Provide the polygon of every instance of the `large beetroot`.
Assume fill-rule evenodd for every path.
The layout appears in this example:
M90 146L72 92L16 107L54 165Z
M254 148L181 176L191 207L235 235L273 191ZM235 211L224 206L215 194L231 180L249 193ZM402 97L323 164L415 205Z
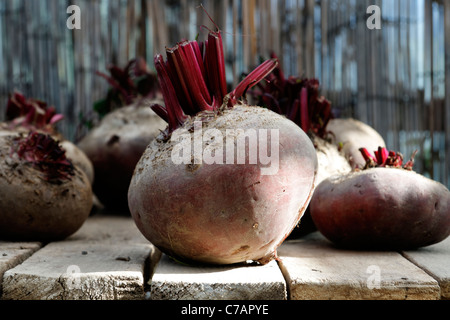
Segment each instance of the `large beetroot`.
M154 110L169 123L168 129L149 145L137 166L128 193L130 211L139 229L150 241L164 252L180 260L222 264L238 263L250 260L266 263L276 257L276 249L289 234L298 222L310 200L317 168L317 159L313 145L305 133L289 120L267 109L245 105L238 100L249 88L262 79L277 65L277 60L268 60L253 72L231 92L227 95L221 32L210 32L207 42L186 41L167 51L167 63L159 54L154 58L166 106L154 106Z
M444 240L450 233L450 191L443 185L412 171L413 160L404 164L401 154L390 152L380 147L375 156L368 153L366 149L360 149L366 162L365 170L357 170L346 175L337 175L322 182L316 189L310 205L312 218L319 231L330 240L340 246L352 248L377 249L410 249L430 245Z

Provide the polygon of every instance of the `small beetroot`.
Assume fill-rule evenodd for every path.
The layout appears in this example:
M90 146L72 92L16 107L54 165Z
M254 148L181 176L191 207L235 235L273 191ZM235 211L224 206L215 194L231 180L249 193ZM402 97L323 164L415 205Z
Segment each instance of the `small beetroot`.
M240 263L251 260L265 264L276 257L276 250L296 225L307 206L312 193L317 167L317 160L314 148L306 134L291 121L267 109L246 105L239 100L248 90L271 72L278 63L276 59L267 60L246 77L234 90L227 94L224 57L220 31L211 31L206 42L184 41L167 50L167 62L159 54L154 59L166 106L153 105L155 112L168 122L168 128L150 144L137 165L128 193L130 211L140 231L163 252L182 260L218 264Z
M366 162L364 170L356 170L346 175L340 175L332 177L322 182L316 189L310 205L312 219L320 232L337 245L350 248L369 249L391 249L399 250L416 248L437 243L447 238L450 233L450 191L443 185L412 171L414 156L408 161L404 161L403 157L400 153L389 151L381 146L372 156L364 147L360 150Z
M64 138L62 134L56 129L56 124L65 118L62 114L57 114L55 106L50 106L45 102L37 99L29 98L18 92L14 92L10 97L7 103L6 114L6 122L0 124L0 136L9 135L14 135L18 133L28 134L30 132L38 132L45 135L49 134L60 143L65 150L66 156L71 160L73 164L77 166L85 172L92 184L94 177L94 169L92 164L86 155L72 142Z

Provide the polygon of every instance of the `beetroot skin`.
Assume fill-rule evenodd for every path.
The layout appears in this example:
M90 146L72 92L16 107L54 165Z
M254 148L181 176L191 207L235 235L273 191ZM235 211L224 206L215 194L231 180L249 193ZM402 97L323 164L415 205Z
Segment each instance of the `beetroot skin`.
M279 64L275 58L264 62L243 79L231 92L227 93L227 85L221 31L210 31L206 42L184 41L166 50L167 62L158 53L154 60L165 104L151 107L169 126L147 148L136 167L128 190L128 202L131 214L143 235L163 252L180 260L216 264L242 263L250 260L265 264L275 258L277 248L295 227L309 203L314 186L318 163L314 147L310 139L295 123L283 116L264 108L248 106L241 99L250 88L265 78Z
M27 136L20 134L0 136L0 239L8 241L41 241L45 242L65 239L77 231L88 218L91 211L93 198L91 185L86 174L66 157L64 149L50 136L34 132Z
M319 231L330 240L340 246L352 248L377 249L409 249L426 246L437 243L447 238L450 233L450 191L443 185L414 172L399 168L376 167L339 176L332 177L322 182L316 189L310 204L312 218Z
M230 264L253 260L264 264L276 257L276 250L297 224L309 202L312 194L317 167L317 159L314 147L308 137L295 123L267 109L242 105L237 105L231 109L227 109L217 116L203 122L203 132L211 128L219 130L223 136L223 149L221 142L214 139L203 141L203 150L208 147L217 154L222 152L225 160L226 129L250 129L261 128L279 130L279 153L277 170L270 174L262 174L262 163L250 164L247 151L245 164L236 163L212 164L174 164L172 153L177 142L173 138L179 130L184 130L193 136L192 123L206 119L200 114L190 119L172 133L172 138L164 142L164 133L150 144L137 166L129 188L128 199L131 213L139 229L147 239L165 253L184 261L195 261L217 264Z
M128 210L127 196L128 188L135 166L148 144L158 135L159 131L165 128L165 122L161 119L148 107L133 104L115 110L104 117L101 122L78 143L78 147L85 153L92 163L95 174L93 186L93 190L100 202L110 210L124 211Z

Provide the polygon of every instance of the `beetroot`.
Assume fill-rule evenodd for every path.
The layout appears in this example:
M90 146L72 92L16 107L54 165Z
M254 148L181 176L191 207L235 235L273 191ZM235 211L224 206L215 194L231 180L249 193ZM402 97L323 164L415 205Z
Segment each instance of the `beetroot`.
M266 76L277 64L277 59L268 60L247 76L231 93L227 94L221 33L210 31L207 42L185 41L167 51L167 63L159 54L154 59L165 102L165 107L154 105L154 110L168 122L169 126L159 137L150 144L137 165L128 192L129 207L136 224L145 237L165 253L182 261L221 264L241 263L250 260L264 264L276 258L276 250L296 225L310 201L317 168L317 157L313 146L306 134L291 121L269 110L254 106L249 106L238 100L248 89Z
M357 170L345 175L336 175L322 182L316 189L310 204L312 218L319 231L338 246L351 248L372 249L390 249L401 250L427 246L444 240L450 233L450 192L445 186L412 171L413 159L404 164L402 155L379 147L374 156L368 153L366 149L360 149L366 163L364 170Z
M66 157L65 152L51 136L32 131L29 135L15 134L0 136L0 240L29 241L49 241L63 239L77 231L83 224L90 214L93 196L91 186L85 173L76 166Z
M161 129L165 128L165 122L156 115L149 107L134 104L122 107L106 115L99 124L88 133L77 145L87 156L93 164L95 174L93 186L93 190L102 204L110 210L128 210L127 194L132 175L136 165L148 145L159 133Z
M149 143L166 127L166 123L151 110L149 105L155 102L158 95L157 81L155 76L148 71L145 62L141 58L129 62L127 66L123 69L113 66L109 67L111 77L101 73L97 73L107 79L112 86L106 98L96 103L95 108L101 117L101 121L79 141L78 146L87 156L93 164L95 175L93 189L99 200L108 210L127 211L128 207L127 197L128 187L135 167Z

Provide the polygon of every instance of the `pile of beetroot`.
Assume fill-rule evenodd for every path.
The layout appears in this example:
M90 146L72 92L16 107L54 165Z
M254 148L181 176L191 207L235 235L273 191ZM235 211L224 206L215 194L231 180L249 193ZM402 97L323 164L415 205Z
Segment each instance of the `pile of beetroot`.
M167 61L160 55L154 57L165 105L154 105L153 110L168 123L168 127L148 147L136 167L128 194L129 207L139 229L154 244L164 252L180 260L213 263L237 263L250 260L265 264L276 257L276 249L293 231L305 229L303 221L295 228L302 217L309 217L311 224L337 245L353 248L386 249L410 249L428 245L444 240L450 234L450 194L447 188L412 171L413 159L404 164L401 154L386 151L384 139L371 127L354 119L334 119L330 102L319 94L318 80L293 77L285 78L275 56L263 63L252 72L231 92L226 91L223 54L220 31L210 32L206 42L184 41L167 50ZM270 176L262 174L264 166L247 156L245 164L232 164L221 162L231 153L222 147L228 143L227 129L241 133L248 129L269 130L278 129L279 170ZM196 134L200 131L217 133L202 140L196 145ZM195 153L196 148L206 151L208 156L198 159ZM377 150L375 157L367 154L365 147ZM250 97L257 106L248 106L244 96ZM174 152L185 160L174 163ZM239 148L237 143L230 140L229 145ZM262 140L257 139L259 149L263 147Z
M253 261L264 265L277 257L277 248L288 238L317 230L338 246L356 249L375 249L402 250L431 245L447 238L450 233L450 191L444 186L413 171L414 155L406 162L400 153L388 151L382 137L371 127L357 120L334 118L331 102L321 95L318 80L284 75L275 55L254 69L233 89L227 88L222 33L210 30L206 41L182 41L166 51L166 58L159 54L153 59L157 74L152 74L142 59L132 60L125 68L109 67L110 75L100 74L111 86L108 96L94 106L102 118L76 146L57 133L55 124L63 118L44 102L27 98L19 93L12 95L7 107L7 121L0 125L0 236L5 239L44 241L65 238L77 230L89 216L96 195L108 211L129 211L138 228L149 241L169 256L188 263L232 264Z

